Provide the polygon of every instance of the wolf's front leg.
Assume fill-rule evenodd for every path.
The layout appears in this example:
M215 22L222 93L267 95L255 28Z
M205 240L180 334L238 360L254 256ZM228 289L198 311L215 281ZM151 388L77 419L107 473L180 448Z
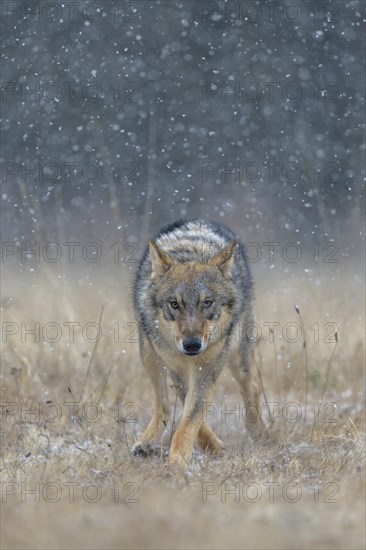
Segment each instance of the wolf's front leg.
M144 366L153 384L154 390L154 410L152 418L149 424L139 440L135 444L132 450L133 455L148 455L152 445L159 442L169 417L170 411L170 407L167 394L166 381L166 370L162 361L151 346L149 342L145 339L142 343L141 348L141 353Z
M196 370L191 378L188 392L186 397L182 421L180 426L174 435L169 453L168 462L169 466L179 466L186 468L188 465L192 455L193 446L203 421L203 406L205 401L212 401L215 388L214 378L211 371L205 370L198 372Z

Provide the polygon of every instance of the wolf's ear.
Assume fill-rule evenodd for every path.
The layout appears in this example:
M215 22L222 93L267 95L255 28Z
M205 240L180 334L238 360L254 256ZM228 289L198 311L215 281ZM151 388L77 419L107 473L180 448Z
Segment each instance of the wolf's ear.
M155 241L151 240L149 242L149 252L152 265L153 273L161 276L173 265L174 261L168 253L164 251L157 245Z
M233 239L233 241L212 258L208 261L209 265L213 265L219 267L219 268L224 276L230 275L233 264L234 258L234 253L237 246L237 241Z

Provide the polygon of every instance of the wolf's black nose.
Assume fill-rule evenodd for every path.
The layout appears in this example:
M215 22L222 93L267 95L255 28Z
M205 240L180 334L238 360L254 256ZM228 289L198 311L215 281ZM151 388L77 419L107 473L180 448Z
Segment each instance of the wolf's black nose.
M201 340L198 338L188 338L183 341L183 345L184 351L188 354L193 355L198 353L201 348Z

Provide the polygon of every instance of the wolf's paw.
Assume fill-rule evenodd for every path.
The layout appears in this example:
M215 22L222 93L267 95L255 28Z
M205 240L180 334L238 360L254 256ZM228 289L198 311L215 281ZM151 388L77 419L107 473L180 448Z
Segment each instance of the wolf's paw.
M161 445L146 443L146 444L137 442L132 449L132 454L134 457L147 458L153 456L161 456L162 453L164 458L167 454L166 448L159 446Z
M132 455L136 457L139 457L146 458L149 456L150 452L150 445L144 445L140 443L137 443L133 446L132 451Z

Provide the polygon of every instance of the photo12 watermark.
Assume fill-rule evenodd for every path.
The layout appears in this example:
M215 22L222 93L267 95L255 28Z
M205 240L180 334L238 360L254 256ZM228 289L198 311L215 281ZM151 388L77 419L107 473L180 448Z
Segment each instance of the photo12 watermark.
M3 321L1 325L1 340L3 344L10 343L30 343L42 344L47 343L54 344L58 342L72 344L80 340L90 344L94 344L103 338L109 337L116 344L122 343L139 344L139 327L137 321L129 321L122 323L115 321L108 326L103 326L97 322L63 321L64 322L50 320L45 322L35 321ZM321 343L332 344L338 343L340 328L338 323L328 321L324 322L314 321L305 326L300 322L295 321L283 322L273 320L260 322L236 323L232 329L232 339L237 343L244 341L254 343L264 341L272 344L277 340L290 344L296 344L303 341L304 337L315 344ZM215 337L220 334L227 334L228 327L226 322L211 322L208 338ZM176 339L172 334L172 344Z
M93 241L82 243L77 241L51 242L29 241L2 241L1 246L1 263L17 262L19 264L35 265L43 263L55 264L61 262L72 264L77 262L96 263L105 261L120 264L137 264L141 259L143 250L137 242L131 241L124 242L122 239L109 244ZM324 242L313 241L305 245L296 241L278 242L280 241L247 242L243 245L246 256L248 262L254 264L259 262L273 265L279 261L291 264L295 264L303 261L305 265L322 263L327 264L340 263L342 258L339 244L331 239ZM213 255L217 252L214 243L210 244L203 243L201 247L201 253ZM306 267L305 272L311 272Z
M328 22L327 23L337 24L340 20L342 2L336 0L331 2L319 0L311 0L305 4L299 1L285 0L277 0L269 2L260 2L253 0L205 0L201 2L201 21L208 24L223 23L230 25L251 25L263 23L264 24L277 24L281 22L301 24L312 22L316 24Z
M6 161L1 164L0 170L2 183L17 181L24 184L44 184L55 185L62 182L69 184L82 184L101 183L112 178L114 183L134 183L140 180L142 167L138 162L130 161L123 163L115 162L112 164L106 164L94 162L86 162L82 163L73 161L66 161L61 162L54 160L45 162L36 161L27 163L26 162ZM112 128L116 131L120 130L119 124L115 124ZM79 126L76 130L81 132L84 126Z
M64 103L71 105L79 103L85 106L85 104L98 104L102 102L115 105L132 104L138 102L138 98L141 91L141 83L134 81L114 81L106 82L105 79L98 81L97 76L97 70L93 70L91 74L92 79L78 82L72 81L55 81L45 82L44 79L37 80L33 79L28 79L23 82L13 81L6 81L2 83L1 90L1 102L7 108L15 102L19 102L23 105L46 104L60 105Z
M338 163L334 161L324 162L326 163L315 162L311 165L303 165L297 161L291 161L284 163L277 160L249 161L244 162L238 161L233 162L229 159L224 158L219 162L215 160L209 160L202 163L201 172L201 179L202 183L212 182L213 183L235 183L239 184L243 182L254 184L260 182L265 182L269 184L273 184L277 181L283 181L292 184L300 182L302 178L306 176L308 182L315 184L323 183L326 184L333 184L339 182L342 177L341 169ZM311 199L316 197L316 185L315 188L309 190L308 195L308 203L311 203ZM305 203L305 207L310 205Z
M21 264L39 264L43 262L54 264L62 261L71 264L78 262L95 263L106 260L110 262L121 264L129 264L136 265L140 258L140 252L137 242L122 242L117 241L110 245L106 245L99 242L90 242L82 243L75 241L69 241L60 243L54 242L41 243L38 241L32 243L24 242L16 242L2 242L2 262L6 263L14 259Z
M335 504L339 503L339 494L340 486L338 481L332 481L324 483L316 482L307 486L295 481L291 481L284 484L274 481L257 482L253 481L243 482L228 480L222 483L210 482L202 482L202 502L206 503L214 501L218 501L222 503L247 503L254 504L260 502L275 503L280 501L295 504L305 500L310 494L311 500L315 503L324 503Z
M334 82L327 82L307 84L307 80L311 74L304 68L302 73L304 80L300 82L288 79L287 81L247 82L236 80L226 80L206 81L201 86L201 101L205 103L209 101L216 101L226 104L226 103L238 105L264 103L273 104L277 103L284 104L298 104L305 101L312 101L316 103L329 104L334 104L339 102L342 96L338 83Z
M26 481L19 482L9 481L1 481L1 503L4 504L16 501L21 504L30 503L36 504L43 503L54 504L61 501L71 503L76 503L83 502L89 504L94 504L100 502L108 502L128 504L138 504L140 487L138 483L131 481L120 483L116 482L110 485L106 485L92 481L83 483L74 481L61 482L57 481L50 481L45 483Z
M139 405L132 401L124 403L118 401L113 405L106 408L96 401L64 401L62 402L51 400L28 403L24 401L3 401L0 406L0 423L5 424L12 422L43 424L54 424L65 422L69 424L73 424L83 422L90 425L100 422L106 418L116 423L135 424L139 422Z
M306 407L295 401L288 402L272 401L267 401L262 405L253 402L245 403L241 401L229 403L224 401L220 402L205 402L202 411L202 422L215 421L221 424L244 423L255 423L259 421L268 419L271 422L282 420L291 425L300 422L308 421L314 424L338 424L340 420L339 416L340 412L340 406L335 402L323 402L323 401L307 403Z
M5 0L1 2L1 17L3 22L8 22L18 18L23 27L32 24L37 23L43 26L48 25L50 26L59 23L82 23L87 27L92 25L96 25L105 19L111 22L130 24L140 22L144 9L144 2L139 0L131 1L115 0L100 2L85 0L65 0L61 2L49 0Z

